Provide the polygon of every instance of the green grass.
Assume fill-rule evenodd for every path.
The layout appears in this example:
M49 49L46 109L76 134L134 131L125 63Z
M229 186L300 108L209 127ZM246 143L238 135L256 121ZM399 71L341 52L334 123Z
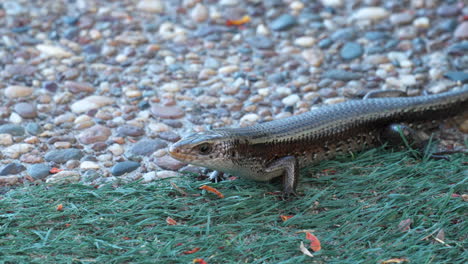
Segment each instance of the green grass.
M197 181L191 176L163 180L150 185L136 183L98 188L80 185L50 186L43 185L17 188L0 197L0 263L192 263L193 258L202 258L209 263L374 263L391 258L404 257L412 263L464 263L468 256L465 242L468 231L466 222L467 204L458 196L468 191L468 172L466 155L452 155L451 161L437 160L415 160L405 153L377 149L365 152L354 158L339 158L303 172L299 190L300 196L292 201L283 201L271 193L280 189L279 184L259 183L240 179L211 185L227 196L223 199L197 188L208 182ZM301 230L312 230L322 243L322 249L312 258L303 255L298 249L301 241L308 244ZM434 242L434 237L439 228L445 231L444 244ZM398 230L399 222L411 218L411 228L407 231ZM296 215L288 221L282 222L279 215ZM167 225L167 216L177 221L179 225ZM189 195L184 195L172 186L172 181ZM199 251L192 254L182 253L198 247ZM56 210L58 203L63 205L63 211Z

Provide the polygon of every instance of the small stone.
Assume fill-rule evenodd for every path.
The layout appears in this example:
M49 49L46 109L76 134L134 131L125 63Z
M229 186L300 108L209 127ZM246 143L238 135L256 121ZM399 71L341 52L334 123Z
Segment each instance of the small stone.
M164 140L171 142L175 142L181 139L181 137L179 135L172 131L165 131L167 132L163 132L159 133L158 137Z
M456 43L448 47L448 53L453 56L458 55L463 55L466 53L468 53L468 41L463 41L465 42L457 43Z
M26 132L31 135L35 135L39 134L42 130L40 126L36 123L28 123L26 126ZM23 133L24 135L24 132Z
M93 161L82 161L80 165L80 169L85 170L96 170L100 169L100 167L98 163Z
M282 103L287 106L293 106L298 102L300 101L300 97L296 94L292 94L282 99Z
M253 47L259 49L271 49L273 48L275 44L273 40L272 40L268 37L261 35L256 35L258 36L248 37L246 39L247 43L248 43Z
M11 175L13 175L18 174L26 169L24 166L18 163L13 162L13 163L8 164L0 169L0 176Z
M160 14L164 12L164 3L159 0L140 0L137 5L137 9L138 9L145 12L159 13Z
M343 70L329 70L323 74L323 77L335 80L345 81L356 80L361 78L361 75L357 73L347 71Z
M159 179L163 179L167 178L178 177L179 175L178 173L174 171L164 170L162 171L158 171L156 174L156 178Z
M453 81L458 81L462 83L468 83L468 72L455 71L452 71L445 73L444 76L445 77Z
M273 30L277 31L281 31L286 30L291 28L297 24L297 21L295 17L289 14L283 14L271 22L270 27Z
M16 159L17 158L22 154L26 153L32 150L34 147L33 145L24 143L17 143L19 144L15 144L3 149L2 152L4 155L10 158Z
M14 124L2 124L4 125L0 125L0 134L9 134L13 136L22 136L25 134L25 130L22 126Z
M359 43L353 42L348 42L341 48L340 52L340 56L344 59L347 60L351 60L360 57L363 53L364 52L362 47Z
M234 72L238 71L238 69L239 69L237 65L226 65L228 66L224 66L220 68L219 67L218 73L223 74L230 74Z
M158 105L154 104L153 106L152 104L151 111L154 116L164 119L178 119L184 116L185 115L184 110L176 106L168 106Z
M181 168L185 166L186 164L179 161L175 159L168 155L165 155L165 156L158 158L155 160L155 164L161 168L164 169L169 170L176 171Z
M120 162L114 165L111 170L111 174L115 176L120 176L133 171L140 167L140 163L132 161L123 161L125 162Z
M252 125L256 123L259 120L260 116L254 113L250 113L241 117L240 122L240 124L242 127Z
M15 176L4 176L0 177L0 186L6 186L13 185L17 184L19 180L19 176L13 175Z
M16 104L14 107L15 112L19 114L22 118L33 118L37 117L37 113L35 105L34 105L30 103L23 102Z
M465 22L460 23L457 27L454 32L454 37L457 38L464 39L468 38L468 21L463 21Z
M389 16L389 12L383 8L379 7L364 7L355 12L355 13L351 15L351 19L354 20L370 20L375 21L387 18Z
M70 160L78 160L82 158L83 154L81 150L73 148L69 148L71 149L66 149L54 150L47 152L44 158L45 158L46 161L52 161L58 163L64 163Z
M5 96L11 99L18 98L26 97L30 96L33 92L33 88L27 87L26 86L12 85L13 86L8 86L4 91Z
M85 130L78 135L78 139L81 143L86 145L91 144L98 142L103 142L107 140L111 134L111 130L108 128L104 126L100 125L96 125L94 126L89 128Z
M9 145L13 144L13 139L12 135L4 133L0 134L0 145L7 146L11 146Z
M305 47L312 47L315 43L316 42L315 38L307 36L302 36L304 37L300 37L296 39L295 38L294 44L298 46Z
M133 145L129 152L135 155L148 156L149 156L158 150L167 147L167 143L162 140L158 139L143 139Z
M430 22L429 18L425 17L420 17L416 19L415 19L413 23L413 26L419 29L426 29L430 27Z
M432 94L436 94L447 91L456 85L453 81L447 80L441 80L431 84L427 89L428 92Z
M72 93L78 93L82 92L87 93L91 93L95 91L95 88L89 84L87 83L71 81L67 81L64 83L64 87L69 91Z
M164 84L161 88L164 91L174 93L179 92L181 90L181 86L180 83L176 82L172 82Z
M196 22L203 22L207 19L209 18L209 12L207 7L206 7L201 3L197 3L195 7L193 9L191 13L191 18Z
M312 66L317 67L318 67L322 64L324 59L324 55L322 51L315 49L307 49L301 52L302 57Z
M456 4L452 5L443 4L438 7L437 12L438 15L444 17L453 17L458 15L460 11L459 7Z
M90 110L97 109L107 105L113 104L115 100L111 98L106 96L101 96L93 95L84 98L76 102L71 105L71 110L75 113L81 113L86 112Z
M42 87L48 91L54 93L58 90L58 86L57 83L53 82L52 82L47 81L43 83Z
M150 171L152 172L145 173L142 177L142 183L148 183L153 181L157 179L156 176L156 172L154 171Z
M400 13L392 14L389 19L392 24L395 25L402 25L411 23L414 17L414 14L409 12L404 12Z
M331 104L336 104L341 103L346 101L346 98L342 97L337 97L333 98L329 98L324 100L323 103L326 104L330 105Z
M141 136L145 134L145 130L143 128L131 125L123 125L118 128L117 131L120 137L121 136L126 136L137 137Z
M344 0L321 0L321 1L324 6L335 7L339 7L343 6L344 2Z
M50 172L51 168L49 165L45 164L33 164L27 169L27 173L33 178L37 180L39 179L43 179L50 175Z
M318 47L321 49L326 49L330 47L333 43L332 39L326 38L321 40L318 43Z
M124 150L122 146L118 144L115 143L108 147L108 150L115 156L119 156L123 154L124 152Z
M53 184L67 184L77 182L79 181L81 177L79 173L74 171L61 171L55 174L54 174L48 178L47 177L46 183Z
M53 57L61 59L62 58L67 58L72 56L73 55L72 53L67 51L61 47L57 46L41 44L40 44L35 47L41 52L41 53L47 57Z

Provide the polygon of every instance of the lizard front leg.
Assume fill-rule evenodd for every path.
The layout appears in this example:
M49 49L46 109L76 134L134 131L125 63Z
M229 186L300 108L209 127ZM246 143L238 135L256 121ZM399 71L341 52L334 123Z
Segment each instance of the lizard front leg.
M299 165L297 159L293 156L288 156L277 159L270 164L268 166L265 170L268 173L273 172L278 170L282 170L284 174L283 174L282 178L283 182L283 195L286 197L291 196L295 196L297 192L295 192L299 178Z

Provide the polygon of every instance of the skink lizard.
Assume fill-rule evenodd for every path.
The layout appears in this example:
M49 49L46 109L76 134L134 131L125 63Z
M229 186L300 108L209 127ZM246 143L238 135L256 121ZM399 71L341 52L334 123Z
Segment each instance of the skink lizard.
M181 161L219 171L259 181L266 181L279 176L283 176L283 191L285 195L295 194L300 169L312 165L341 153L348 153L368 149L397 138L401 139L401 133L412 136L415 129L422 125L461 114L465 117L468 113L468 87L461 89L439 94L412 97L353 100L333 105L327 105L303 114L241 128L224 128L192 134L173 144L168 151L171 156Z

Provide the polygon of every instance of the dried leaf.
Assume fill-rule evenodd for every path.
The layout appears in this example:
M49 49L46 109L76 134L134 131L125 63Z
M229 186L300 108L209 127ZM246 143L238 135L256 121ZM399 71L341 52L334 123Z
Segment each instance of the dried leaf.
M295 216L293 215L280 215L281 220L284 222L288 220L293 217Z
M204 259L201 258L197 258L193 260L193 263L202 264L207 264L206 260L205 262Z
M169 225L178 225L178 224L175 220L170 217L167 217L166 219L166 223Z
M445 234L444 229L440 229L437 234L435 238L441 240L439 241L444 241L445 239Z
M126 240L130 240L132 238L128 237L124 236L126 237L122 237L122 239Z
M199 188L207 191L210 192L211 192L215 194L220 198L224 198L224 196L221 192L214 188L206 185L204 185Z
M321 244L319 240L316 236L309 232L306 232L306 239L310 241L310 248L315 252L320 251L321 249Z
M178 187L175 183L171 182L172 187L177 190L180 194L184 196L188 196L187 192L185 192L182 188Z
M398 225L398 230L402 231L400 232L405 232L410 230L410 227L412 223L412 220L408 218L409 219L402 220Z
M309 256L310 257L314 257L312 253L305 247L303 242L301 240L300 245L300 247L299 248L301 252L305 255Z
M52 174L55 174L64 170L58 168L52 167L54 168L51 168L49 172Z
M201 249L198 247L197 247L193 249L188 251L184 251L183 254L192 254L197 252Z
M240 26L245 24L251 21L251 20L250 16L246 15L241 18L242 19L232 20L227 20L226 23L227 26Z
M381 262L381 264L387 264L396 263L409 262L409 260L405 258L391 258L393 259L389 259Z
M60 204L58 206L57 204L56 210L59 211L63 211L63 206L64 205Z
M71 226L71 224L67 223L66 222L65 227L67 227L67 228Z

